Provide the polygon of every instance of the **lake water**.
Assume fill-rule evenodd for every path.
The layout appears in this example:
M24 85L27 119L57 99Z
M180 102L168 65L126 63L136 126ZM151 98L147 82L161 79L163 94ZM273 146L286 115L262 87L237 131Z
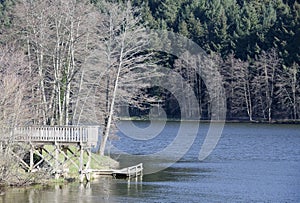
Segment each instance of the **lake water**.
M0 196L0 202L96 202L228 202L300 202L300 125L288 125L242 124L226 124L221 137L215 150L203 161L198 160L199 151L208 130L209 124L200 124L200 128L197 136L188 152L180 160L164 170L153 174L144 175L142 180L120 180L104 177L89 184L79 184L75 183L40 189L11 189L4 195ZM131 157L137 155L148 155L162 150L171 143L175 138L180 125L190 126L191 123L168 122L158 136L139 141L129 138L120 132L120 139L111 143L118 149L131 155L120 155L113 147L109 151L113 157L118 158L122 166L129 166L141 161ZM171 161L166 158L161 158L160 161L154 160L145 160L144 165L146 172L149 168L153 169ZM145 137L147 133L147 122L136 122L135 125L144 129ZM121 122L120 127L129 130L133 128L126 122Z

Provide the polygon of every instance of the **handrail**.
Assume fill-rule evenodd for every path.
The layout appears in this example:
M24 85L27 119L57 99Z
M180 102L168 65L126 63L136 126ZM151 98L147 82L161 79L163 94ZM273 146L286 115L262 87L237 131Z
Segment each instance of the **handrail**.
M98 140L98 126L28 126L24 127L17 127L12 130L9 136L4 138L9 139L20 142L24 141L37 142L56 142L79 143L86 143L92 145L96 145ZM0 137L0 140L3 139L3 137Z
M133 175L137 177L139 174L140 173L141 173L143 169L143 165L141 162L140 164L133 166L127 168L127 172L128 176L132 176Z

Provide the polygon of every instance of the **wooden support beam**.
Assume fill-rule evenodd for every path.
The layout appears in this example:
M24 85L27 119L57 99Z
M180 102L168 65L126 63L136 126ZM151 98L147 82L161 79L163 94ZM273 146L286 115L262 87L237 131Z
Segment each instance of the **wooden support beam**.
M22 165L26 168L27 168L28 171L30 168L30 166L25 162L24 162L22 158L21 158L13 152L14 151L9 150L9 153L18 159Z
M32 145L30 147L29 153L30 159L29 168L29 172L32 172L34 164L34 149Z
M86 149L88 156L88 161L87 161L85 169L86 173L86 179L89 183L91 179L90 171L91 157L92 156L91 153L91 149L89 148L87 149Z
M63 166L66 162L70 161L78 170L79 168L79 167L72 159L72 157L75 157L73 152L73 156L69 157L65 152L59 149L59 152L65 157L65 161L63 162Z
M71 150L69 149L71 148L66 149L73 155L74 155L74 157L78 156Z
M47 160L47 156L43 156L39 151L35 151L36 155L38 155L41 159L39 162L34 165L34 168L37 168L44 160L53 170L53 166L50 162L50 161L52 158L50 155L51 159L49 160Z
M52 154L54 153L56 149L54 148L52 152L50 152L44 148L41 150L44 150L47 154L48 155L52 158L49 160L55 159L55 156Z
M59 170L59 159L58 161L59 157L59 147L58 143L55 143L55 170L54 168L55 175L55 179L58 179L59 177L59 172L58 174Z
M83 167L84 163L83 162L84 150L82 145L80 145L80 151L79 166L79 181L82 182L84 181L84 174Z
M54 156L47 151L48 150L43 149L42 148L42 152L44 150L46 153L45 157L42 153L38 152L40 151L35 151L36 155L37 155L42 159L33 167L36 167L42 163L44 161L48 164L51 170L52 171L53 171L55 167L54 167L53 163L49 162L54 159ZM54 152L53 150L52 154Z

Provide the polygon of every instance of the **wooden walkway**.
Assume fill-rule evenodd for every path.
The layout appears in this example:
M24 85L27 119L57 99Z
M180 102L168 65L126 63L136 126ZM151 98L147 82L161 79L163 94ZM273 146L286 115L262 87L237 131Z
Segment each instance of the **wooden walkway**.
M91 171L97 175L110 175L116 178L130 178L128 179L135 177L142 177L143 175L143 165L141 162L140 164L133 166L121 169L117 169L103 170L93 170Z

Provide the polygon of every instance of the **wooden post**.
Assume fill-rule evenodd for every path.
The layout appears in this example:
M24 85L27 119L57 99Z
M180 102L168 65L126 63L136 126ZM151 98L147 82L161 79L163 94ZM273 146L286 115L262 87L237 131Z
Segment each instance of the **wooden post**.
M142 181L143 177L143 164L141 162L140 167L141 167L140 172L140 181Z
M137 183L138 179L138 166L135 166L135 180Z
M128 181L130 182L131 176L130 171L130 167L127 168Z
M59 159L58 161L59 157L59 148L58 150L59 145L55 142L55 179L58 179L59 177Z
M33 154L34 150L32 145L30 148L29 154L30 154L29 172L32 172L34 163L34 158L33 160L34 157L33 156L34 152Z
M83 159L84 151L82 145L80 145L80 153L79 168L79 181L82 182L84 181L83 167L84 163L83 165Z
M128 178L127 183L127 187L129 192L130 186L130 178Z
M85 167L87 173L86 174L86 180L89 182L91 178L90 171L89 172L90 167L91 157L91 149L90 148L86 150L88 155L88 160L86 165L86 169Z

